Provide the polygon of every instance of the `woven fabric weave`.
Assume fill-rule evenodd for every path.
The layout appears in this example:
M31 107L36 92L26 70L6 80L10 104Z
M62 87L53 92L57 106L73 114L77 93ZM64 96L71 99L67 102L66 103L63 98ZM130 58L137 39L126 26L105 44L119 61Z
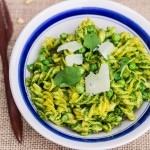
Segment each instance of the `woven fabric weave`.
M20 145L15 138L11 128L10 121L8 115L4 85L4 82L2 69L1 58L0 60L0 150L69 150L69 149L58 145L46 139L40 135L33 129L30 126L23 118L23 141ZM19 34L25 25L39 12L51 5L59 2L63 0L33 0L33 2L27 5L25 4L25 0L6 0L11 16L13 22L14 28L13 36L12 37L8 47L8 56L10 59L11 52L15 42ZM150 0L114 0L125 5L137 11L138 12L150 21ZM123 146L113 149L114 150L149 150L150 148L150 131L148 131L148 132L132 142ZM18 23L17 18L21 18L25 21L24 22L23 24Z

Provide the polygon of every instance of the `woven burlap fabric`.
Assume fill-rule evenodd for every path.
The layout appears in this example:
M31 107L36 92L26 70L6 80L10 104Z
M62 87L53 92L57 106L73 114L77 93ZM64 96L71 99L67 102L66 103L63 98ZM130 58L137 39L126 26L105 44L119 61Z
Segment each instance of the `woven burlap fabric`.
M17 142L12 131L8 115L4 85L3 73L2 71L1 58L0 60L0 150L69 150L69 149L55 144L52 142L44 138L40 135L33 129L30 126L23 118L23 142L20 144ZM34 0L34 2L29 5L25 5L24 2L26 0L6 0L12 19L14 27L14 31L10 43L8 47L8 55L10 59L10 57L13 46L19 34L25 25L39 12L45 8L55 3L62 1L63 0ZM150 0L115 0L118 2L126 5L130 7L138 12L145 17L150 21ZM132 142L121 147L114 149L115 150L149 150L150 148L150 131L148 131L148 132ZM17 21L18 16L24 19L24 24L19 24Z

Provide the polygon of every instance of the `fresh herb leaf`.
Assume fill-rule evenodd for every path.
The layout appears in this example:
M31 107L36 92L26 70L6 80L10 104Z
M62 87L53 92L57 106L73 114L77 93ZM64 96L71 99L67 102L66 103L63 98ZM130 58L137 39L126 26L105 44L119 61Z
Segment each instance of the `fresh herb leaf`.
M95 49L100 42L100 38L94 33L90 33L92 34L87 34L84 38L84 44L83 44L85 47L90 49L91 51Z
M65 83L61 83L60 86L62 88L66 87L70 87L71 86Z
M120 78L120 74L121 72L120 71L116 71L113 75L113 76L115 80L119 80Z
M61 83L62 85L64 77L64 73L65 72L61 71L58 73L57 74L54 79L55 84L58 86L60 86Z
M127 57L123 57L121 60L122 65L126 65L129 61L129 58Z
M114 73L114 79L118 80L118 79L122 78L123 73L125 70L129 62L133 61L128 59L130 58L126 57L123 57L121 61L121 65L119 69Z
M63 83L69 84L67 85L73 86L77 84L81 79L81 74L80 69L72 67L69 67L67 66L64 71L65 73L65 82Z
M62 87L75 86L81 79L81 75L82 75L80 71L80 69L72 67L67 66L63 71L61 71L58 73L57 74L54 79L55 84L58 86Z
M129 60L129 58L127 57L123 57L125 58L122 58L121 62L121 66L120 71L121 69L120 77L122 78L123 73L125 70L128 64L134 60Z

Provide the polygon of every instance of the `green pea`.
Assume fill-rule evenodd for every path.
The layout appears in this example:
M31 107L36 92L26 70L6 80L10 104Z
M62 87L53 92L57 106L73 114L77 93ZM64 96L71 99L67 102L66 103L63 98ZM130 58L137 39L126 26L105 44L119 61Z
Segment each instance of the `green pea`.
M135 70L137 67L137 66L135 62L131 62L129 65L129 67L131 70Z
M28 65L27 64L27 68L29 72L32 72L34 68L34 65L32 64Z
M124 64L128 63L129 59L128 57L123 57L121 60L122 63Z
M62 122L66 122L68 120L68 116L67 115L63 115L61 119Z
M125 85L125 80L121 79L123 80L118 80L117 83L121 85Z
M88 32L93 32L94 30L93 26L88 26L86 27Z
M39 61L43 61L45 58L46 57L42 54L40 54L38 58Z
M65 33L63 33L60 35L61 39L65 39L69 36Z
M82 54L86 52L86 48L84 47L80 49L79 48L79 53Z
M113 75L113 76L115 80L119 80L120 78L120 72L115 72Z
M84 93L84 87L81 85L77 85L76 88L77 93L80 94Z
M90 70L94 72L95 71L99 68L98 67L96 63L94 65L93 63L90 67Z
M83 67L78 67L79 70L81 74L84 74L85 70Z
M112 97L113 95L113 90L111 88L106 94L108 98Z
M112 40L115 42L119 42L121 37L120 36L119 34L114 33L112 36Z
M46 65L50 64L49 63L49 59L45 59L44 61L43 59L43 64Z

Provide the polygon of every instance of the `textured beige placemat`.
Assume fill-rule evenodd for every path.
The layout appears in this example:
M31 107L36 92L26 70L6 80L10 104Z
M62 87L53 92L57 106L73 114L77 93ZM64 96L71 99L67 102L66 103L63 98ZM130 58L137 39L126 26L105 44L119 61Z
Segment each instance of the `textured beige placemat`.
M8 114L6 102L5 92L4 87L4 83L2 73L1 59L0 62L0 150L68 150L70 149L59 146L48 140L44 138L31 128L25 120L23 118L23 140L22 144L19 144L16 140L11 129ZM63 0L34 0L34 2L28 5L24 4L25 0L6 0L7 3L9 8L14 26L14 32L11 41L10 41L8 54L10 56L12 48L16 40L16 39L23 28L36 14L45 8L55 3L62 1ZM114 0L116 1L126 5L130 7L138 12L142 15L145 16L150 22L150 0ZM150 131L141 136L136 140L128 144L118 148L114 149L115 150L150 150ZM24 24L19 24L17 21L18 16L19 17L20 17L24 20Z

